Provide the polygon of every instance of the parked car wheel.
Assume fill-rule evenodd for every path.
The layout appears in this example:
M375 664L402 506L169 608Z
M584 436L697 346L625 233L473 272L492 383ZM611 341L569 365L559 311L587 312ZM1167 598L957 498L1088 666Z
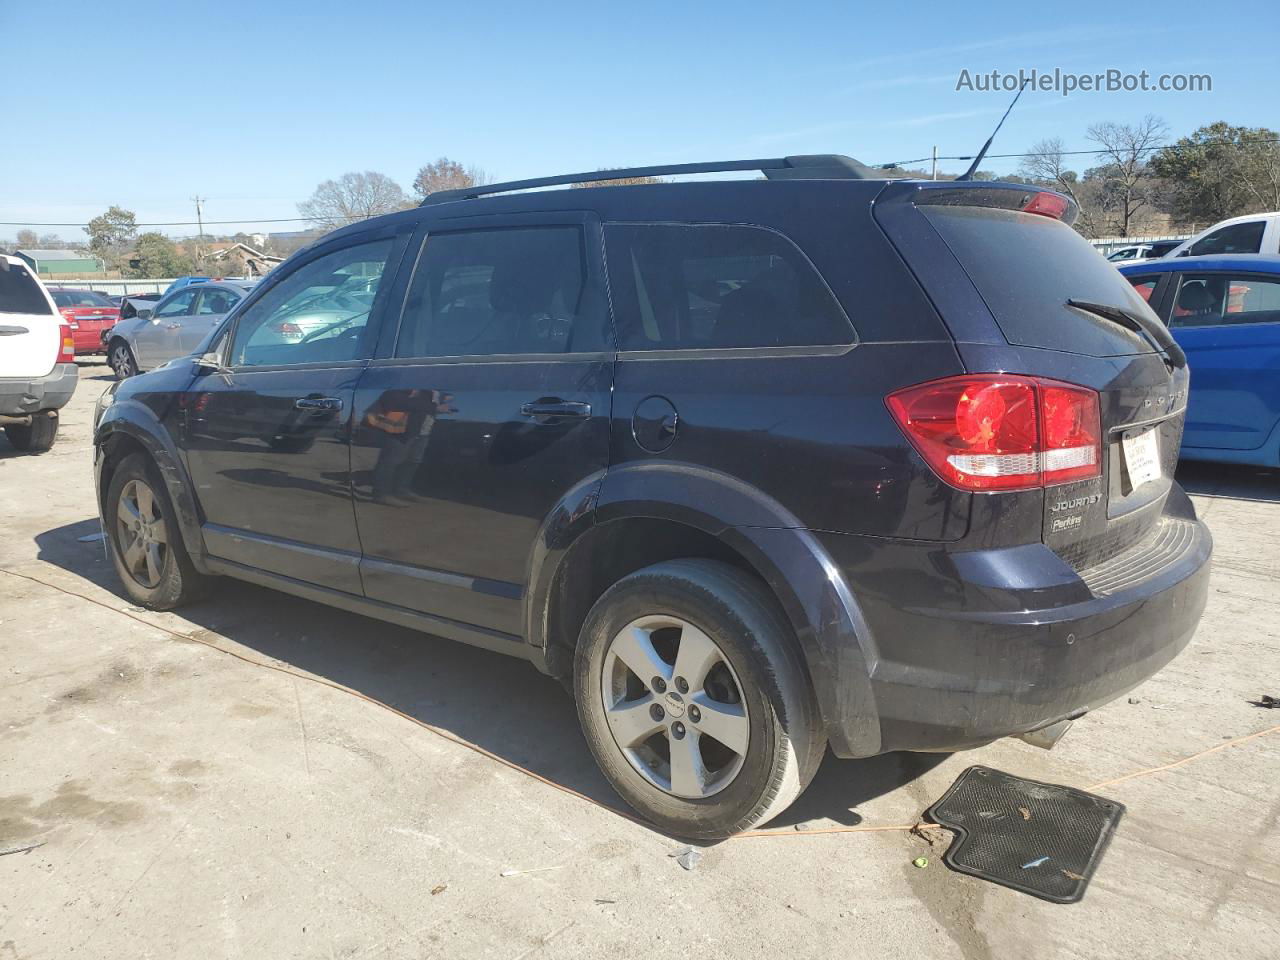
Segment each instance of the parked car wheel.
M582 629L575 664L575 693L581 725L598 764L619 794L643 816L674 835L695 838L722 838L773 818L798 797L814 775L826 745L814 700L797 654L791 630L759 581L724 563L705 560L678 560L658 564L624 577L595 602Z
M173 609L194 598L203 590L207 579L194 570L175 521L172 506L162 481L148 458L139 452L123 459L112 476L104 503L104 520L114 566L130 599L142 606L157 610Z
M129 346L123 340L118 340L109 347L108 354L108 363L118 380L124 380L139 373L136 361Z
M30 424L8 424L4 428L7 439L17 450L35 454L45 452L53 446L57 434L59 418L57 411L41 411L32 415Z

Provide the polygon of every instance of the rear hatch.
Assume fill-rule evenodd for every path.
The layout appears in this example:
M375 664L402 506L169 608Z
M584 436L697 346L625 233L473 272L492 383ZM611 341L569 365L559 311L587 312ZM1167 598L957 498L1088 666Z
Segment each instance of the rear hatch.
M58 316L49 297L43 287L20 261L0 255L0 378L39 378L51 371L59 355L61 342Z
M957 347L969 371L1020 374L1085 386L1099 393L1101 469L1097 477L1045 487L1040 538L1080 572L1088 571L1153 543L1162 533L1164 503L1172 487L1184 421L1188 380L1185 358L1149 307L1117 270L1065 222L1074 216L1073 206L1063 197L1015 184L893 184L878 202L877 218L930 294L957 341Z

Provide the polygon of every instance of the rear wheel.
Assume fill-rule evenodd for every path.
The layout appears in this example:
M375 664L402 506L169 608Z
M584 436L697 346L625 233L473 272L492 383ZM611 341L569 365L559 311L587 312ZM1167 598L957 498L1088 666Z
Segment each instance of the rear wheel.
M118 380L123 380L138 374L138 369L136 361L128 344L121 340L115 340L108 349L108 363Z
M575 694L583 730L599 766L621 796L643 816L675 835L694 838L726 837L776 816L797 798L812 778L826 746L815 705L789 629L759 581L726 564L702 559L661 563L629 575L609 589L592 608L582 630L575 666Z
M207 579L194 569L181 538L167 493L151 461L140 452L123 459L112 475L104 503L104 520L114 565L128 596L139 605L158 610L174 609L202 593Z
M38 454L49 450L54 444L58 430L59 416L57 411L39 411L31 416L31 422L25 425L19 424L5 425L4 430L7 438L12 445L20 451Z

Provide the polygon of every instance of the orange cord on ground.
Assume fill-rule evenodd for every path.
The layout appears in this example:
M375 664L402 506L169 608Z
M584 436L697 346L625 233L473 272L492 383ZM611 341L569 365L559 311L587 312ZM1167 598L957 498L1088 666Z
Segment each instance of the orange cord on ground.
M1 567L0 572L32 582L88 602L184 641L197 643L251 665L264 668L307 681L347 694L388 711L455 744L459 745L548 786L647 828L652 826L633 813L601 802L569 787L551 780L479 746L356 690L332 681L283 666L249 657L201 638L176 631L138 616L132 612L33 576ZM794 837L852 833L892 832L939 828L937 824L923 820L912 824L839 826L806 830L752 830L739 833L728 839L770 837ZM1167 764L1143 769L1091 785L1084 789L1093 790L1180 767L1208 755L1263 736L1280 732L1280 724L1225 741L1207 749Z

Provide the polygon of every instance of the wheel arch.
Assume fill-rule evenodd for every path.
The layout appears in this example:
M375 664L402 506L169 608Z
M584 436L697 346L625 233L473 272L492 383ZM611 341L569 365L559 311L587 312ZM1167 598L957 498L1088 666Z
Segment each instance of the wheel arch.
M646 463L610 471L591 485L592 501L556 510L559 522L545 524L531 566L526 595L526 638L537 649L534 660L545 672L563 679L571 674L578 633L590 607L611 584L631 572L665 560L697 557L727 562L760 580L791 626L832 745L840 755L867 756L879 751L880 734L869 674L875 662L874 643L861 611L839 570L819 542L783 506L737 478L684 464Z

